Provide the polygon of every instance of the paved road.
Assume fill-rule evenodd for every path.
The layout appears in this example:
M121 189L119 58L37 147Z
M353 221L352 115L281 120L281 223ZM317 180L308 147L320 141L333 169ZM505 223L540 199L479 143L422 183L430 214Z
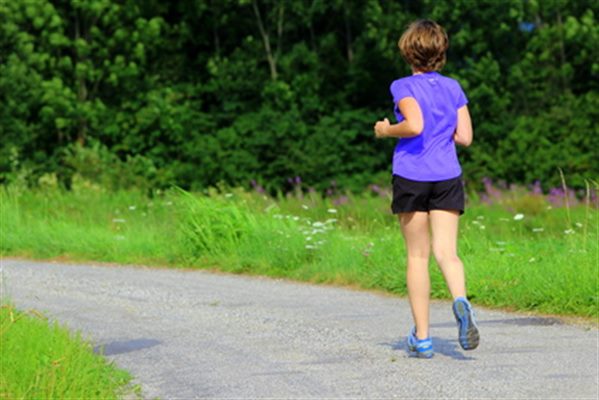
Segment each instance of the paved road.
M49 263L4 259L2 263L2 289L20 309L35 308L85 334L121 367L130 371L142 386L144 397L168 399L215 398L431 398L545 399L598 398L598 329L564 324L556 320L477 309L482 338L480 348L472 352L463 352L457 343L455 326L449 302L434 302L431 311L431 328L436 354L432 361L408 357L403 336L410 329L411 319L407 300L376 294L258 278L213 274L208 272Z

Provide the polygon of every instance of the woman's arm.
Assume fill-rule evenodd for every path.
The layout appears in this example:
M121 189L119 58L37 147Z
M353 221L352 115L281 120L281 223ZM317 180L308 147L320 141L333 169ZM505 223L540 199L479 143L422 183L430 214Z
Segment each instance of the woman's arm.
M388 137L392 137L407 138L417 136L423 132L424 124L422 113L420 107L417 102L413 97L405 97L398 102L398 106L401 113L404 117L403 121L397 124L390 124L389 120L386 118L382 121L378 121L375 125L374 130L377 138Z
M457 123L456 130L454 134L454 139L457 145L468 146L472 143L473 137L473 133L471 119L468 109L469 108L465 105L457 110Z

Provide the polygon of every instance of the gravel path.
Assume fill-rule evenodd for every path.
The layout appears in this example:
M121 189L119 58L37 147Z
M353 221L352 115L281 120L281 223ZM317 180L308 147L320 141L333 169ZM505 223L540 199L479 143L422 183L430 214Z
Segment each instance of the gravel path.
M481 338L479 350L463 352L456 339L457 331L449 302L434 302L431 309L431 328L436 354L431 361L407 356L404 337L411 325L409 306L405 299L336 288L293 283L285 281L194 271L64 264L5 259L1 263L3 292L21 309L35 308L83 333L103 349L106 355L135 376L147 398L175 399L210 398L383 398L594 399L598 399L598 329L564 324L557 320L477 309Z

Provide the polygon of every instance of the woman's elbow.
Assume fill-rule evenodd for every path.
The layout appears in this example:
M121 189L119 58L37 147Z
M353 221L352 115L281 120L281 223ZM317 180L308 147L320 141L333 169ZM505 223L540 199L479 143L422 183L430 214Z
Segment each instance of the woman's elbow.
M455 140L457 144L465 147L469 147L472 143L472 136L468 137L464 137L456 136Z
M424 129L424 125L423 121L410 121L409 128L410 132L413 136L417 136L421 134L422 133Z

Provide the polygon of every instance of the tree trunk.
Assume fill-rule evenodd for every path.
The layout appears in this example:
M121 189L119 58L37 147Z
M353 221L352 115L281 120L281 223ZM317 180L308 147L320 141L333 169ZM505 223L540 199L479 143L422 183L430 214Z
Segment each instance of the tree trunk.
M352 41L351 28L349 18L349 12L345 2L343 2L344 12L345 33L346 43L346 49L348 62L351 64L353 62L354 54L353 55Z
M267 61L269 65L271 78L273 81L277 80L278 75L277 70L277 62L276 58L273 54L271 47L269 35L265 30L260 11L257 4L257 0L253 0L252 4L253 8L256 18L258 27L261 35L265 50Z

